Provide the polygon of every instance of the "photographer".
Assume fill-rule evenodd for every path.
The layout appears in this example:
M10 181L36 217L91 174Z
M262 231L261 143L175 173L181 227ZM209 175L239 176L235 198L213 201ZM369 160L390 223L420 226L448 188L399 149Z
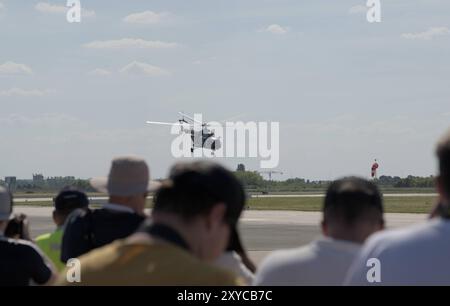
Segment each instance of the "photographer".
M23 215L10 220L13 204L12 199L8 191L0 186L0 286L26 286L33 282L40 285L44 285L51 284L55 278L52 265L45 258L32 242L24 240L23 238L28 238L26 217ZM14 238L5 237L5 231L8 230L8 234Z
M84 211L88 210L89 200L85 193L70 187L65 187L54 199L54 209L52 215L56 228L53 232L40 235L35 240L37 245L53 263L59 272L65 268L65 264L61 260L61 247L64 230L64 225L70 214L76 210Z

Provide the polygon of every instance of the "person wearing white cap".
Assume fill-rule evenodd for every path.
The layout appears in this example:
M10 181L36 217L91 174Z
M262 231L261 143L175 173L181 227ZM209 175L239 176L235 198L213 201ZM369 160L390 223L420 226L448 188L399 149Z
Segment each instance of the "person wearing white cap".
M118 239L124 238L133 233L144 220L145 216L144 210L148 192L157 188L158 183L150 180L150 173L147 164L143 159L132 156L117 157L113 160L108 177L103 177L91 179L90 183L96 190L109 194L109 201L101 209L93 210L76 210L68 219L63 237L61 256L61 261L66 262L71 258L76 258L94 249L110 243Z
M8 224L12 211L12 199L8 191L4 188L0 186L0 286L26 286L31 284L32 282L39 285L49 284L53 283L56 278L52 264L45 257L38 248L35 247L31 242L19 239L12 239L4 236L4 232Z

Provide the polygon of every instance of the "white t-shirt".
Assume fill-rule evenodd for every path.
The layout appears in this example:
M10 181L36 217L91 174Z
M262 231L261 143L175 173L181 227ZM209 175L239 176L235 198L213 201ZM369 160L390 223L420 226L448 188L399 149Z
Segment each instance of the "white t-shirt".
M327 238L321 238L305 246L290 250L277 251L268 256L263 262L255 277L254 285L270 286L287 285L285 286L322 285L342 285L349 268L354 259L357 255L361 245L352 242Z
M441 219L435 219L411 227L381 232L374 235L367 240L359 255L351 267L345 284L350 285L450 285L450 221ZM379 259L379 270L373 262L367 267L367 261L372 258ZM370 280L374 281L378 273L380 282L368 282L368 273Z
M215 265L223 268L233 272L235 275L240 277L245 280L247 284L252 284L254 276L252 272L244 265L240 256L235 252L225 252L216 260Z

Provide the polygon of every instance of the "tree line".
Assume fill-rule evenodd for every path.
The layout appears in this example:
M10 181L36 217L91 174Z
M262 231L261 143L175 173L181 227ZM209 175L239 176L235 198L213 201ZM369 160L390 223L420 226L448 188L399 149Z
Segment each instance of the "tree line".
M327 188L331 181L327 180L310 180L302 178L293 178L277 181L266 180L258 171L246 171L244 164L239 164L235 172L234 173L248 190L261 191L267 190L274 191L293 191L322 190ZM374 180L380 188L433 188L435 185L435 177L431 176L425 177L413 176L411 175L404 178L397 176L382 176L375 180Z
M273 191L292 191L290 192L323 190L327 188L331 181L325 180L310 180L302 178L292 178L284 180L271 180L265 179L258 171L246 171L244 164L239 164L234 173L242 183L247 190L256 192ZM36 182L29 180L17 180L16 184L14 187L14 192L28 193L41 192L55 192L67 186L71 186L87 192L93 192L94 190L90 185L88 179L79 179L72 177L52 177ZM411 175L404 178L397 176L382 176L374 181L382 188L433 188L435 183L435 176L424 177L414 176ZM5 181L0 181L0 185L6 186Z

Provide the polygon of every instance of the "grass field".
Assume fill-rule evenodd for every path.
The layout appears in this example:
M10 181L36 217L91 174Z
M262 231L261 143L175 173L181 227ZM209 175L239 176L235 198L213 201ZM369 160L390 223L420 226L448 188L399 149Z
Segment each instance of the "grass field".
M320 211L322 208L323 198L250 198L249 203L250 209L261 210L283 210L306 211ZM423 197L413 197L385 197L384 202L385 212L396 213L429 213L434 205L436 200L435 196Z
M397 194L410 193L435 193L437 189L433 188L404 188L384 187L380 187L380 191L383 193L393 193ZM313 189L311 188L309 189L303 189L296 191L282 191L270 190L269 194L275 194L273 195L282 194L286 194L284 195L293 194L322 194L326 192L326 189L317 188ZM251 190L246 191L250 194L261 194L261 191Z
M281 197L279 198L251 198L248 202L249 208L253 210L282 210L305 211L320 211L322 208L323 198L313 197L292 198L286 197ZM384 202L385 212L400 213L429 213L434 205L436 198L433 196L428 196L416 197L412 196L410 197L385 197ZM52 202L32 202L28 203L18 203L15 205L38 206L51 206ZM147 202L147 207L151 207L152 203L150 198ZM93 204L94 207L99 206L94 203Z

